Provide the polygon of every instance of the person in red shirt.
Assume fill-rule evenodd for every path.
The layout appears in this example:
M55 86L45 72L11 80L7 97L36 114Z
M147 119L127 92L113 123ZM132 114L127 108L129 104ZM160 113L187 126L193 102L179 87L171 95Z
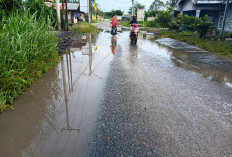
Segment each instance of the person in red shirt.
M118 22L116 18L115 17L114 15L113 18L111 22L111 27L113 28L115 25L117 29Z

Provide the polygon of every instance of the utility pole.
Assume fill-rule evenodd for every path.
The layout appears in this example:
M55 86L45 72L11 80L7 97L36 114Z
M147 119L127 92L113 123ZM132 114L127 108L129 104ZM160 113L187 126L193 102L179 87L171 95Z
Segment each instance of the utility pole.
M63 26L64 32L66 30L65 27L65 17L64 4L64 0L62 0L62 7L63 21Z
M59 0L56 0L56 9L58 21L58 31L61 31L61 24L60 11L60 7Z
M229 0L227 0L225 8L225 10L224 14L222 27L220 35L220 39L221 41L224 35L224 30L226 18L229 5Z
M65 0L66 8L66 21L67 27L67 31L69 31L69 29L68 24L69 26L68 21L68 13L67 9L68 11L67 0Z
M132 17L133 17L135 13L134 10L134 0L132 0Z
M88 16L89 20L88 20L90 25L91 21L91 17L90 10L90 0L87 0L88 5L87 3L88 9Z

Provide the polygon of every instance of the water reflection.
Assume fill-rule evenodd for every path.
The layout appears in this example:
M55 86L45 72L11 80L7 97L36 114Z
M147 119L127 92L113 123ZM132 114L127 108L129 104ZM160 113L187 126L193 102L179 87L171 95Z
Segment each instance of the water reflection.
M48 156L54 153L53 150L56 150L60 145L64 145L66 140L63 136L67 130L80 133L80 128L83 112L82 108L84 104L81 98L86 97L86 94L82 95L77 93L78 89L83 91L84 85L80 89L79 83L85 84L85 76L75 72L81 69L80 62L76 62L79 58L78 53L70 53L71 48L69 48L61 58L59 66L45 74L39 79L31 90L32 92L27 92L23 95L19 97L15 104L15 111L2 114L0 122L0 156L6 157L27 156L38 156L38 154L44 153ZM92 61L92 53L91 49L92 43L90 35L89 45L90 55L88 56L89 60L87 67L89 67L89 75L91 75ZM77 100L70 99L75 95L78 97ZM77 101L81 104L81 109L78 109ZM48 143L50 150L45 147ZM74 92L74 88L76 88L77 92ZM83 62L82 65L86 65ZM72 72L74 67L74 73Z
M91 76L92 72L92 56L93 58L92 54L93 56L92 49L92 36L93 35L89 34L89 56L88 54L89 58L89 76Z
M88 44L87 42L86 46L82 47L82 55L87 56L88 56L88 62L89 64L88 63L89 71L88 76L91 76L93 72L92 71L93 54L93 49L92 40L92 36L90 33L88 36Z
M116 36L112 36L111 39L111 45L110 46L112 54L115 55L115 51L117 44L117 37Z
M232 83L232 73L227 71L226 70L228 66L232 66L231 63L230 63L225 60L219 63L222 68L218 67L220 66L214 65L215 66L209 64L200 62L194 59L192 56L196 55L192 53L188 53L181 51L175 50L168 48L169 49L171 53L170 54L171 61L177 66L179 66L187 70L191 70L201 74L202 76L214 81L222 83L228 83L228 82ZM217 63L213 60L212 60L208 62ZM224 69L223 67L224 65Z
M130 44L129 49L131 56L137 58L138 56L138 48L137 44Z
M70 127L69 114L68 99L66 83L66 77L64 63L64 58L62 58L61 61L62 73L63 83L64 93L65 101L64 105L65 103L65 108L66 120L67 124L66 128L62 128L61 131L66 131L64 130L72 131L74 130L79 132L81 130L79 129L74 129ZM66 56L67 69L68 81L69 88L71 85L71 91L69 89L69 93L70 92L73 92L72 75L72 69L71 58L70 49L67 49ZM68 58L69 60L69 61L68 63ZM67 56L69 56L69 58L68 57Z
M159 44L167 46L172 48L176 50L181 50L179 51L194 53L194 52L199 53L208 52L195 46L190 45L184 42L181 42L177 40L169 38L161 38L163 39L158 39L156 40Z
M44 143L43 142L52 131L55 127L54 123L56 120L56 115L60 110L60 106L55 103L61 101L61 97L60 93L61 89L60 83L59 72L56 68L43 75L43 79L39 79L36 85L31 89L32 93L28 92L18 98L14 105L15 105L15 109L13 112L5 113L1 115L0 126L0 156L7 157L14 157L22 155L23 156L33 156L33 153L38 151L44 147ZM33 141L41 141L38 143L33 143Z

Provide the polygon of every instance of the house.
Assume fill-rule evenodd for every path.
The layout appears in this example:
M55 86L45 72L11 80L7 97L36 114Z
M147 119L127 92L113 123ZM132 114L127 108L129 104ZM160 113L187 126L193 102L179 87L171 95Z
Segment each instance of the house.
M77 3L67 3L68 17L68 22L69 24L76 23L78 23L76 22L80 20L81 13L80 15L80 7L79 9L80 5ZM66 4L64 7L65 11L66 9Z
M81 21L81 17L85 16L84 15L84 13L80 11L80 7L79 3L67 3L68 18L68 22L69 24L78 23L76 22ZM55 10L56 6L56 3L46 2L45 3L47 6L51 7L53 6ZM62 12L63 8L62 3L58 4L60 5L60 9ZM64 10L66 10L66 5L64 2Z
M217 28L220 29L222 28L223 18L225 10L226 2L226 0L179 0L176 5L174 16L177 14L175 13L180 13L183 15L187 14L190 16L192 15L196 17L203 17L207 14L209 16L209 20L214 23ZM225 31L228 32L232 32L232 0L230 0L228 9L227 14L225 25Z

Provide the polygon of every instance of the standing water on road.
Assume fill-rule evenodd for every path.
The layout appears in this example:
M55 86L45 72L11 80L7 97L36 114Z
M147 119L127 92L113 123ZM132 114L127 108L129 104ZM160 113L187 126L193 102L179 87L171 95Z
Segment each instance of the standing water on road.
M224 62L226 66L216 66L214 61L218 59L205 52L200 52L204 58L216 58L210 61L202 58L198 53L172 49L164 47L153 40L151 35L140 35L137 45L129 44L129 32L125 31L112 37L108 31L86 36L81 43L74 43L61 58L59 65L42 76L29 91L20 96L15 102L15 110L11 112L6 112L0 115L0 156L7 157L25 156L58 157L97 156L230 156L232 152L231 138L232 112L232 88L226 85L232 83L232 72L226 68L232 66L229 60ZM104 23L99 26L107 28Z
M106 40L111 36L107 34L99 34L99 36L93 35L95 36L87 35L88 41L82 41L82 43L74 43L72 47L61 57L60 62L57 67L42 76L30 90L32 92L26 92L15 101L15 110L11 112L0 115L0 156L3 157L30 156L52 156L56 157L65 156L81 156L87 146L88 134L95 118L96 114L96 105L100 98L104 85L104 81L108 73L109 64L112 59L110 48L110 40ZM80 46L85 45L87 46L80 47Z

